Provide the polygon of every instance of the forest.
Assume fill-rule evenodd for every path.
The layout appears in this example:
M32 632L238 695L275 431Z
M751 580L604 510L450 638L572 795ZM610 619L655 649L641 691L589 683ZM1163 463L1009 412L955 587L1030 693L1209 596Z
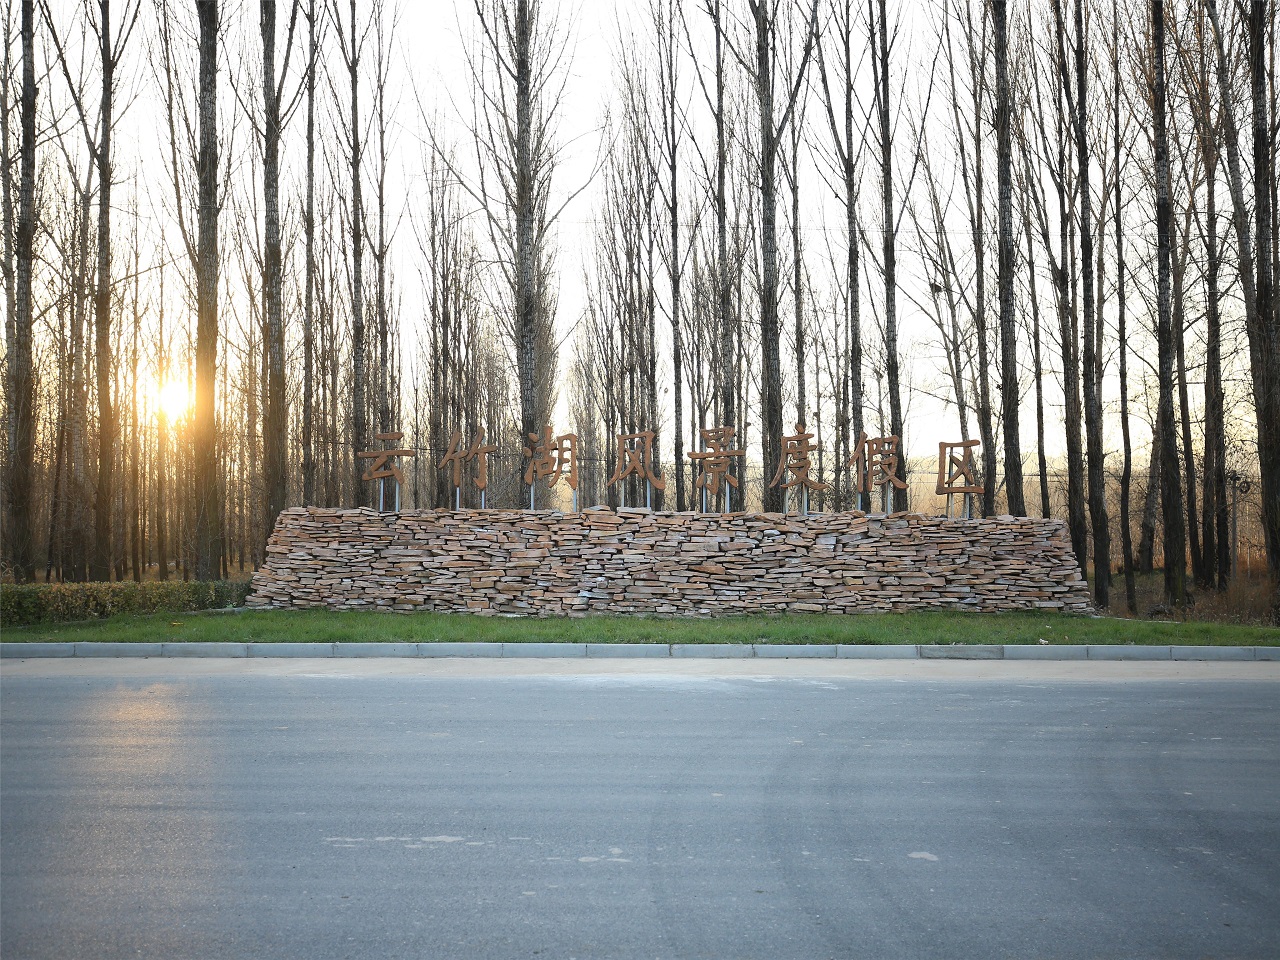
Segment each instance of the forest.
M610 485L620 435L653 431L654 509L783 510L782 489L769 483L792 433L813 433L815 475L830 486L810 499L810 510L869 509L852 467L863 437L898 437L902 478L889 509L941 513L934 487L939 443L977 440L975 514L1062 518L1098 608L1142 614L1137 581L1157 575L1167 610L1255 581L1280 624L1280 337L1275 6L1268 0L914 0L636 0L582 5L548 0L5 0L0 106L4 286L2 579L15 582L240 577L259 563L277 514L289 505L378 506L377 486L360 479L383 435L401 433L404 508L480 507L472 469L458 490L443 463L456 437L490 443L486 508L528 508L527 449L544 430L576 436L577 506L644 504L634 480ZM695 457L713 428L732 428L737 486L700 499ZM570 509L569 490L535 480L537 506Z

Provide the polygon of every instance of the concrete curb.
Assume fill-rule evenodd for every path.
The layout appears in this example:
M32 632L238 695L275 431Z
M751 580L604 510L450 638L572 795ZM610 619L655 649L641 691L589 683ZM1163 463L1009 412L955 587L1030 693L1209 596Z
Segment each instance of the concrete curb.
M952 659L981 660L1004 659L1005 649L1003 645L976 644L959 644L955 645L919 645L919 655L921 659Z
M582 658L588 656L586 644L563 642L546 642L512 643L502 642L502 657L507 658L563 658L567 657Z
M837 658L842 659L914 659L918 657L919 647L915 645L872 645L838 644L837 649Z
M242 658L247 656L247 644L243 642L165 642L162 646L161 657L199 657Z
M775 644L550 643L424 642L298 642L177 642L133 643L77 641L73 642L0 643L0 659L93 657L236 658L327 658L360 657L414 658L470 657L511 658L672 658L869 659L1020 660L1177 661L1280 661L1280 647L1089 645L1041 645L957 644L935 645Z
M837 645L799 644L795 645L775 644L758 644L752 644L754 656L761 658L837 658Z
M465 657L498 658L503 656L503 644L499 643L439 642L425 642L417 644L418 656L434 658L447 657Z
M590 643L585 644L587 658L670 658L670 644L653 643Z
M1006 645L1004 649L1004 658L1008 660L1049 660L1056 661L1088 659L1089 646L1085 645ZM1236 648L1250 650L1253 648Z
M1147 661L1172 660L1171 646L1103 645L1089 645L1088 650L1088 659L1112 661L1121 660L1138 660Z

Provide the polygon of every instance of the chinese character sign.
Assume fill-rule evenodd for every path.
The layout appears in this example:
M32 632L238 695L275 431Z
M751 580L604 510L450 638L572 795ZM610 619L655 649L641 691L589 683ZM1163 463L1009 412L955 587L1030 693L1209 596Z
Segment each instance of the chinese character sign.
M464 447L461 432L455 429L452 433L446 455L438 465L440 469L452 468L452 484L455 489L455 509L460 507L463 468L466 463L472 460L476 461L475 487L481 494L481 506L485 506L485 498L488 476L488 454L497 450L496 446L484 443L485 432L482 427L470 447Z
M700 430L700 435L706 450L689 452L688 457L701 467L696 482L696 488L714 496L719 494L722 479L728 486L738 488L738 480L730 473L731 457L745 456L745 449L729 449L735 433L732 427L724 426ZM706 505L704 497L704 511Z
M979 446L980 440L968 440L956 442L939 442L939 457L937 479L935 491L937 495L947 495L947 513L950 514L951 497L956 494L965 495L964 508L964 516L968 516L970 512L969 495L983 492L983 487L975 481L974 449Z
M577 497L578 481L576 447L577 439L575 434L563 434L553 439L549 424L540 436L531 432L529 439L532 445L523 448L524 456L530 461L524 475L524 483L530 487L530 509L534 509L534 491L536 482L549 477L549 485L554 486L563 474L573 494L575 511Z
M701 449L687 452L694 469L694 486L702 511L717 509L710 498L726 496L719 508L733 510L732 490L742 490L747 450L735 446L735 427L717 426L699 430ZM881 509L888 511L893 492L907 489L901 437L895 435L871 437L861 430L857 445L847 463L850 480L856 494L854 509L871 509L871 495L879 493ZM554 486L563 478L572 492L573 510L578 510L579 474L579 437L573 433L554 435L552 425L545 425L540 432L531 432L522 450L525 461L523 480L529 488L529 509L536 509L536 488L541 483ZM793 510L792 491L800 514L808 514L810 494L831 489L831 484L820 481L815 434L796 422L793 434L781 436L782 450L767 486L782 489L786 495L784 511ZM498 450L481 427L468 443L459 428L453 430L438 469L447 470L454 490L454 509L460 509L464 482L469 478L480 495L480 508L486 508L485 495L489 479L489 457ZM646 429L615 435L617 445L607 486L612 488L631 480L645 485L647 506L652 506L652 490L665 491L666 483L656 467L657 430ZM954 494L963 495L963 516L970 516L970 498L984 489L976 479L975 453L979 440L940 442L935 493L947 498L946 515L951 516ZM395 481L395 510L399 510L400 487L405 481L398 458L415 456L415 450L398 447L402 432L377 433L376 437L386 448L359 452L358 457L371 461L362 476L365 481L384 481L379 508L385 506L385 480ZM589 455L588 464L609 462Z
M385 449L360 452L357 456L362 459L369 459L373 461L361 477L366 481L380 480L379 503L379 510L385 509L385 480L391 478L395 479L395 504L398 512L400 500L400 489L404 482L403 474L393 458L417 456L413 449ZM402 432L378 433L374 438L383 442L395 442L401 440L403 436Z
M612 486L632 476L636 476L646 482L646 506L651 504L650 493L653 488L665 490L665 482L651 469L652 449L655 432L650 429L636 433L617 435L618 447L617 463L607 485Z
M797 422L794 435L783 436L783 448L776 472L770 484L772 488L780 485L787 493L794 487L800 487L802 498L802 513L807 513L809 491L825 491L829 486L810 477L811 463L810 454L816 451L816 446L812 442L815 434L804 431L802 425ZM792 475L790 480L784 480L788 472Z
M899 455L899 437L893 436L870 438L863 431L856 449L847 466L854 473L856 493L870 495L875 487L879 487L887 503L890 487L904 490L907 484L898 477Z

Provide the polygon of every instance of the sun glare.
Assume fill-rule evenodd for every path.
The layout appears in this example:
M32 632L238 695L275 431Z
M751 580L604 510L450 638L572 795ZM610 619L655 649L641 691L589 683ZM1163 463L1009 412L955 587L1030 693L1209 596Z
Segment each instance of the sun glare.
M186 381L171 380L160 386L157 396L158 409L171 422L182 419L188 412L192 404L192 397Z

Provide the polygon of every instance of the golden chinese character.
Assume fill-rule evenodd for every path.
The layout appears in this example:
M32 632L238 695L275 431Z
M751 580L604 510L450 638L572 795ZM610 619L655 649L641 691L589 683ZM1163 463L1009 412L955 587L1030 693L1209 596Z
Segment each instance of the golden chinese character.
M795 426L796 434L783 437L783 449L777 470L770 484L771 488L780 484L785 491L799 485L802 489L818 491L829 489L829 485L812 479L809 475L811 467L810 454L818 449L811 442L816 434L804 431L802 425L798 423ZM792 476L791 480L782 483L788 470Z
M487 487L487 455L497 450L496 446L484 443L485 432L482 427L469 449L463 447L461 431L455 429L452 433L448 450L444 458L438 465L440 469L445 469L447 465L452 464L452 485L456 488L462 486L462 470L465 463L471 460L477 460L477 475L475 481L476 490L484 491Z
M705 489L712 495L717 495L720 490L720 483L722 478L731 486L735 488L739 486L738 480L729 472L731 457L746 455L743 449L728 449L736 431L731 427L724 426L700 430L700 435L707 449L703 451L692 451L687 456L697 464L701 461L701 469L696 482L696 488Z
M980 443L977 439L958 442L940 442L936 494L942 495L983 493L983 486L975 482L973 451Z
M665 490L665 482L653 472L651 465L652 448L655 432L650 429L639 433L617 435L618 445L618 455L616 467L607 485L612 486L632 475L637 475L658 490Z
M578 487L576 448L576 434L565 434L552 439L550 425L547 425L541 437L535 433L528 434L532 447L523 447L523 453L530 461L524 475L525 484L531 486L538 480L549 477L549 485L555 485L563 473L570 489L576 491Z

